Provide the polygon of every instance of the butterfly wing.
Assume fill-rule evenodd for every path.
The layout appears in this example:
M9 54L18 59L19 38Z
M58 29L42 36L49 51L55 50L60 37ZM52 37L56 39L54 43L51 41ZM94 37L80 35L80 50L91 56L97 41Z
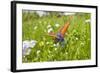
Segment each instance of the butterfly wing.
M57 34L53 33L55 32L51 32L50 31L49 36L53 38L53 40L59 40L63 39L65 34L68 29L69 25L69 22L68 22L62 27L61 27ZM57 35L59 33L61 35Z
M51 37L54 39L57 38L56 34L54 32L50 32L49 35Z
M65 34L68 29L69 25L69 22L67 22L62 28L61 27L59 31L61 34L63 38Z

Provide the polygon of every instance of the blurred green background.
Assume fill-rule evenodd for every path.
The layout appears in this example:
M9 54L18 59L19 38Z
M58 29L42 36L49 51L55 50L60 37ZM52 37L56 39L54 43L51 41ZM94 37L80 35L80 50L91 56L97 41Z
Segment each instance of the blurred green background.
M61 12L43 11L33 11L23 10L22 15L22 41L29 40L33 40L37 41L36 45L32 48L30 49L32 49L29 55L27 55L24 57L22 57L23 63L35 62L39 62L56 61L61 61L78 60L84 60L91 59L91 27L90 21L91 15L90 13L75 13ZM61 45L59 43L55 44L51 37L47 35L50 29L52 29L53 32L57 33L60 27L62 27L68 20L70 16L74 17L71 19L70 25L67 32L66 32L64 40L65 40L65 47L61 47Z

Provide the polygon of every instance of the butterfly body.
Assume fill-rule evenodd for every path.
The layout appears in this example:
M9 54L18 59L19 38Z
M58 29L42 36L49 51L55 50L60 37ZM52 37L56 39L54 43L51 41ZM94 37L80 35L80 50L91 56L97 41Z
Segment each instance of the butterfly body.
M67 22L63 27L62 26L56 35L54 32L50 32L49 34L52 38L53 37L55 43L59 42L63 42L64 41L64 37L66 32L67 31L69 26L69 22Z

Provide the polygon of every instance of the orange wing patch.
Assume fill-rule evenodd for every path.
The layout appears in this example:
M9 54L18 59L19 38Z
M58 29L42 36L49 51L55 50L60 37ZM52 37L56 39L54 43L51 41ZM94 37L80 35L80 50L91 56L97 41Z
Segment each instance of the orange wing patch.
M69 25L69 22L68 22L62 27L63 28L59 30L61 31L59 31L64 38L64 36L65 34L68 29Z

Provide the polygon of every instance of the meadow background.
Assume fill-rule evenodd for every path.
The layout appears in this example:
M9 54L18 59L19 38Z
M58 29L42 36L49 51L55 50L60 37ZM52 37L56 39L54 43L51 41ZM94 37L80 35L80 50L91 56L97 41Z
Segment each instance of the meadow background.
M90 34L91 29L90 24L91 26L89 19L90 21L91 15L90 13L77 13L61 12L43 11L33 11L23 10L22 15L22 41L29 40L33 40L37 41L36 45L32 48L31 47L31 52L27 55L25 55L22 59L24 63L31 62L38 62L55 61L61 61L78 60L84 60L91 59L91 32ZM61 45L59 43L55 44L51 37L47 35L51 30L56 33L58 32L59 28L63 26L69 19L70 16L74 17L73 18L70 23L70 25L67 32L66 32L64 40L65 40L65 47L61 47Z

